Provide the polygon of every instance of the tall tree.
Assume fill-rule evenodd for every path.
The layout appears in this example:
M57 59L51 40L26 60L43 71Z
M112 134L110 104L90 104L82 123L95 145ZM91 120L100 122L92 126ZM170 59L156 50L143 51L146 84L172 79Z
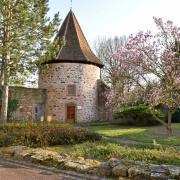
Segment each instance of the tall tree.
M112 85L114 84L116 80L115 81L114 71L117 67L118 70L120 63L119 65L119 60L117 60L113 59L112 54L117 52L119 48L124 47L126 46L127 40L125 36L119 36L121 37L116 36L112 38L111 37L107 38L108 37L98 37L96 41L94 43L94 47L96 54L101 61L103 62L104 66L104 67L102 70L102 77L105 82Z
M39 65L48 58L54 56L55 49L58 44L58 40L52 42L52 38L57 30L60 21L59 18L59 13L55 14L52 20L46 16L49 10L48 5L48 0L0 0L0 45L1 43L0 51L1 69L0 79L2 91L2 98L1 121L4 124L7 120L8 97L9 87L10 84L24 83L26 78L31 74L36 72Z
M128 104L132 104L138 102L139 98L152 108L160 104L166 105L168 108L168 121L167 123L155 117L157 121L161 122L166 128L169 135L172 135L171 122L172 116L175 111L180 105L180 74L179 70L180 64L180 44L179 46L180 38L180 29L174 25L172 21L168 21L164 23L161 18L154 18L154 20L158 29L158 33L154 35L149 31L145 32L139 32L136 36L131 35L128 39L128 42L126 48L120 48L114 56L115 60L119 59L123 67L121 66L116 73L117 76L121 76L130 70L131 68L139 77L138 81L134 81L134 74L132 77L129 73L128 76L124 76L125 79L130 79L135 82L131 89L115 96L114 95L116 102L120 107ZM113 89L115 95L116 93Z

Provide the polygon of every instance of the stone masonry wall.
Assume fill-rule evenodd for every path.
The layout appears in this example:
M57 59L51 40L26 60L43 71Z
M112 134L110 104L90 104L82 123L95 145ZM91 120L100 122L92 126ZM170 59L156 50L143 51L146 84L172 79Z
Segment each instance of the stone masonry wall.
M97 104L98 106L97 99L98 95L97 88L97 82L100 77L100 68L96 66L87 64L75 63L58 63L56 64L50 64L48 69L47 74L45 73L39 76L39 88L47 89L47 101L46 110L48 119L57 120L65 122L66 120L66 109L68 104L74 104L76 107L76 122L87 122L94 121L98 120L98 109ZM67 85L76 85L76 96L67 96Z
M19 101L19 106L17 110L12 115L11 120L31 120L40 119L43 115L44 117L44 108L46 101L46 90L42 89L33 88L17 87L10 87L10 99L15 99Z

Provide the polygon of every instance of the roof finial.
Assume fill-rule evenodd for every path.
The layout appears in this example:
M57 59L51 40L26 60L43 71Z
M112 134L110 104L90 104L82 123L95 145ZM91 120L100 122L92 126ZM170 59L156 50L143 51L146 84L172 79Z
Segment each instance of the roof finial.
M71 0L71 5L70 9L72 10L73 1Z

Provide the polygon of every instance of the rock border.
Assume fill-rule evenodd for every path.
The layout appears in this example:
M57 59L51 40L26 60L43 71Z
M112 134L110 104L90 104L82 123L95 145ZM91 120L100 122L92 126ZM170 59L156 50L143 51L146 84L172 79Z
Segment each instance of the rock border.
M149 164L138 161L127 160L121 159L121 160L113 158L106 162L101 162L96 160L90 159L85 159L81 157L74 158L68 155L63 153L59 153L39 148L35 149L24 146L11 146L13 147L0 148L0 156L7 157L11 157L18 160L23 160L37 164L39 164L57 168L63 170L68 170L91 175L97 175L103 177L121 178L143 180L172 180L180 180L180 167L172 165L163 165Z

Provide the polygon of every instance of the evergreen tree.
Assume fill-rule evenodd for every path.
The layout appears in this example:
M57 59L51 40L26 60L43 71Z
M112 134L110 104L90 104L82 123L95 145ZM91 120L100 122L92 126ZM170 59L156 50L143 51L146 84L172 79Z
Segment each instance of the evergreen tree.
M7 120L8 96L9 89L9 85L16 84L23 84L30 74L37 72L38 67L45 61L51 58L55 58L56 53L56 49L60 43L58 39L52 42L52 38L57 30L60 21L59 18L59 13L55 14L52 20L47 16L49 10L48 5L48 0L0 0L0 61L0 67L1 69L0 78L2 93L1 123L5 123Z

